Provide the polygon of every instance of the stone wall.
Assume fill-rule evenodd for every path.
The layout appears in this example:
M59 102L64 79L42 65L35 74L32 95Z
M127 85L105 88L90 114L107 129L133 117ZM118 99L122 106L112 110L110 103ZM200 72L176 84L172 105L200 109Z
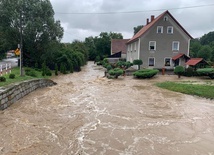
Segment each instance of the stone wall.
M55 85L56 83L49 79L32 79L34 80L30 80L19 83L13 84L9 86L5 87L0 87L0 110L3 110L10 106L10 105L14 103L21 98L33 91L37 89L38 88L46 87Z

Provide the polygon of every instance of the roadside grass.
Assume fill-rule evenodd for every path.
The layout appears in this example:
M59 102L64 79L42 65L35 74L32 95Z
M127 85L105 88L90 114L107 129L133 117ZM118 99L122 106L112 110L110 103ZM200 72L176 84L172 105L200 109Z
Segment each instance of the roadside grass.
M42 72L32 69L35 73L36 75L36 77L29 76L25 75L26 76L20 76L20 69L19 67L15 67L14 69L13 67L11 73L6 74L5 76L5 74L2 76L6 78L6 82L0 82L0 87L5 86L10 84L19 82L31 79L40 78L49 78L46 76L42 76ZM15 74L15 78L14 79L10 79L9 76L11 74Z
M201 97L212 99L214 99L214 87L213 85L199 84L191 84L190 82L190 84L174 82L163 82L161 83L156 83L156 86L173 91L180 92L185 94L194 95Z

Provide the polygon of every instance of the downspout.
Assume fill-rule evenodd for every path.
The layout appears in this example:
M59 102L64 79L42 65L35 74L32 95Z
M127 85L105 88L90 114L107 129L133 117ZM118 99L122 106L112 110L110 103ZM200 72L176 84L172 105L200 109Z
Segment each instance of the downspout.
M189 49L190 51L190 39L188 39L188 48L187 55L188 57L190 53Z

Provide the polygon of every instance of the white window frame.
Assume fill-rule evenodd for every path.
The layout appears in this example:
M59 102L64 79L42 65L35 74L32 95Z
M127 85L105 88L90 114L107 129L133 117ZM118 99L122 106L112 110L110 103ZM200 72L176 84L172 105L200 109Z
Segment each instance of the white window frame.
M148 66L150 67L154 67L155 65L155 57L149 57L148 60ZM153 59L154 61L153 65L150 65L150 59Z
M163 26L157 26L157 33L164 33L163 32ZM160 32L159 31L160 28Z
M165 57L164 60L164 66L166 67L170 67L172 64L172 59L169 57ZM166 64L166 59L169 59L169 63L171 64L167 65Z
M152 51L156 50L156 41L149 41L149 50ZM154 49L151 49L151 43L154 43Z
M180 42L178 41L173 41L172 44L172 51L179 51ZM177 44L177 49L175 48L175 44Z
M173 34L173 26L168 26L167 29L167 34ZM171 29L171 32L168 31Z

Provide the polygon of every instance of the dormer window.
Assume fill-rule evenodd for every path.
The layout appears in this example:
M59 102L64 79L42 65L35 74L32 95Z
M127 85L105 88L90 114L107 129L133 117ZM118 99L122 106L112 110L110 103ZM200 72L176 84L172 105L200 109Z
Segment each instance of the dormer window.
M164 21L168 21L168 16L164 16Z
M157 33L163 33L163 26L157 26Z

